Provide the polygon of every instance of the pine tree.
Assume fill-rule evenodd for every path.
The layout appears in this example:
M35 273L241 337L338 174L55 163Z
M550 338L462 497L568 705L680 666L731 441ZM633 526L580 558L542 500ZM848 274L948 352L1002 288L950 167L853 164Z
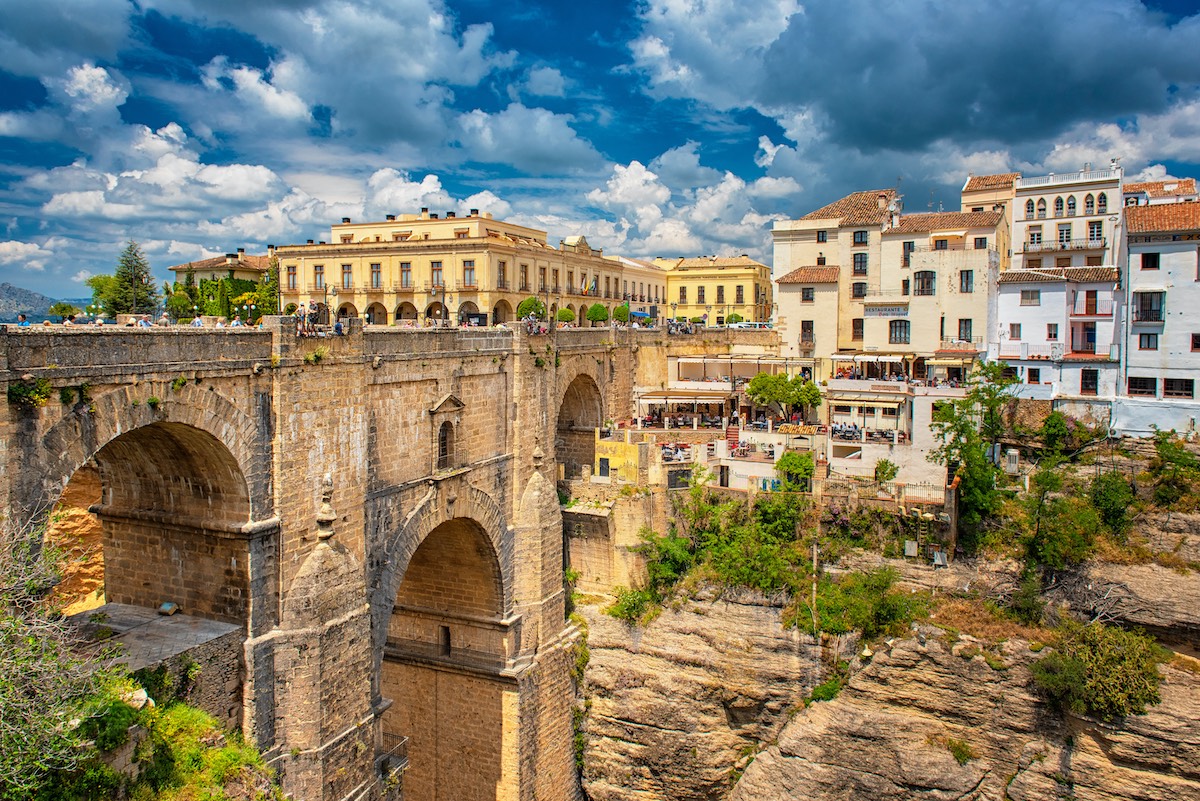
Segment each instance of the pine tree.
M152 278L149 264L136 241L130 240L120 257L114 278L108 288L109 295L105 300L105 310L114 314L133 313L150 313L156 308L159 299L158 288Z

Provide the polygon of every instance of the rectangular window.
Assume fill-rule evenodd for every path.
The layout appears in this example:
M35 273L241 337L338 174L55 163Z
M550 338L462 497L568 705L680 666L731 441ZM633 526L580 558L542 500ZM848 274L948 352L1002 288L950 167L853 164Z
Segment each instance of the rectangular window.
M867 293L867 284L864 282L857 282L852 285L852 297L860 299L865 297Z
M1027 371L1027 383L1032 384L1040 384L1040 368L1029 368Z
M697 304L704 304L706 301L706 286L698 286L697 289Z
M560 291L560 273L559 269L553 269L552 274L553 283L552 284L553 291L556 293Z
M431 264L431 276L433 286L439 287L443 286L443 266L441 261L433 261Z
M810 303L815 301L815 287L802 287L801 292L801 301L805 303Z
M1081 383L1080 388L1081 394L1090 395L1096 395L1098 392L1098 378L1099 370L1092 368L1086 368L1081 370Z
M1040 290L1021 290L1020 299L1020 306L1040 306Z
M1200 351L1200 333L1191 333L1191 349L1193 352Z
M971 342L973 338L973 320L968 318L960 318L958 321L958 340L966 342Z
M800 341L803 343L813 343L815 340L815 336L814 321L810 320L801 320L801 328Z
M744 287L741 285L737 285L735 288L735 303L740 305L745 303L744 294Z
M937 239L934 243L934 250L948 250L949 241L945 239Z
M539 267L538 271L539 275L538 291L545 291L547 286L546 282L547 278L547 268L543 267ZM606 280L606 286L607 284L607 278ZM607 292L607 285L606 290Z
M297 269L296 265L287 265L287 288L294 291L297 287Z
M904 267L910 267L911 256L915 249L915 241L905 241L902 243L903 259L902 263Z
M861 341L864 339L864 318L852 318L852 340Z
M908 344L910 340L910 324L908 320L893 320L889 322L889 343L894 344Z
M576 288L574 280L574 271L568 271L567 274L566 288L568 293L574 292Z
M1164 378L1163 393L1163 397L1180 398L1194 398L1194 379Z
M1141 269L1146 270L1156 270L1160 269L1160 254L1156 252L1152 253L1141 253Z
M1102 266L1102 257L1098 255L1087 255L1085 261L1085 266Z
M974 237L974 249L981 250L986 250L988 247L988 241L987 237Z
M408 289L412 288L412 270L410 262L401 262L400 267L400 278L401 288Z
M346 244L353 243L353 235L340 235L340 243Z
M1158 350L1158 333L1140 333L1138 342L1139 346L1139 350Z
M823 230L818 230L816 233L816 241L819 243L823 243L827 242L827 231Z
M370 263L370 275L371 287L377 289L382 288L382 271L380 263Z
M475 264L474 260L464 260L463 265L463 282L465 286L470 287L476 286L476 281Z
M324 289L325 287L324 265L314 265L313 269L314 281L314 287L319 290Z
M687 304L688 301L687 296L687 286L679 286L679 304Z
M1032 226L1028 229L1029 235L1029 244L1034 245L1040 245L1043 240L1043 233L1041 224L1036 226Z
M960 293L973 293L973 270L962 270L960 273Z
M1009 335L1011 340L1021 340L1022 326L1020 323L1009 323Z
M1146 322L1153 323L1164 321L1164 310L1165 292L1135 292L1134 297L1134 322Z
M868 244L868 231L864 230L860 230L853 233L853 245L864 245Z
M345 264L341 266L342 274L342 281L341 285L343 289L349 289L353 288L353 282L352 265Z
M901 282L901 294L907 297L910 293L910 279L904 278Z
M497 267L497 289L508 289L507 272L507 268L506 261L499 261Z
M1071 257L1069 256L1056 257L1056 268L1067 268L1071 266Z
M1103 223L1100 221L1092 221L1088 223L1088 235L1089 243L1096 247L1103 242Z
M1138 377L1130 376L1128 379L1127 391L1128 395L1135 396L1149 396L1154 397L1157 393L1157 379L1153 377Z
M717 288L716 303L721 304L725 304L725 299L724 286L720 284Z
M863 252L853 254L853 274L856 276L866 276L868 271L868 254Z
M852 407L849 405L834 405L834 412L838 414L852 414Z
M1031 258L1026 261L1026 267L1029 269L1040 269L1042 266L1042 258Z
M1058 240L1060 246L1070 244L1072 237L1072 228L1071 224L1067 223L1065 224L1059 224L1057 228Z
M1046 327L1046 339L1049 341L1057 341L1058 337L1058 323L1048 323Z
M529 291L529 279L528 264L520 264L520 291Z
M920 271L914 274L914 289L913 294L916 296L933 296L935 293L935 273L932 271Z

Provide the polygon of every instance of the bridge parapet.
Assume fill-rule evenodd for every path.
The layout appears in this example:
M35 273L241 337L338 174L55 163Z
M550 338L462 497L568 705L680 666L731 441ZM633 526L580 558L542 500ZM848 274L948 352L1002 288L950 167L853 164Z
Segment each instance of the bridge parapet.
M245 363L251 360L268 360L272 351L272 334L268 331L249 328L212 330L181 327L141 329L113 328L109 329L79 326L15 332L11 329L0 334L0 350L3 354L2 366L15 373L46 368L69 371L73 375L82 375L86 371L126 370L131 367L192 368L224 363Z

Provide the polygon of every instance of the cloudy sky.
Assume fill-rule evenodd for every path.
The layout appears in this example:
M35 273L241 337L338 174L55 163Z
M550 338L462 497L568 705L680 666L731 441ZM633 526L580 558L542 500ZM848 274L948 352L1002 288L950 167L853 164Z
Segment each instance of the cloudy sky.
M769 264L771 220L798 216L850 191L899 185L909 211L954 206L968 173L1065 171L1119 157L1129 176L1200 175L1200 1L1096 0L1083 4L1050 0L760 0L592 0L7 0L0 2L0 280L58 297L87 295L82 279L112 269L126 239L141 241L160 279L168 266L233 250L328 237L328 226L342 216L379 219L386 213L478 209L548 231L552 243L578 232L609 252L635 257L747 253Z

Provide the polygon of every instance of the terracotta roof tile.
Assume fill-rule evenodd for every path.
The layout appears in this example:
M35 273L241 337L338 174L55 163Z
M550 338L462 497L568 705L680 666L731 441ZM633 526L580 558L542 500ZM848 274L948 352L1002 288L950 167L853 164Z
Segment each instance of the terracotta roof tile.
M839 266L804 266L796 269L776 280L780 284L838 283L839 278Z
M1017 172L978 176L970 176L963 188L963 192L979 191L993 189L1012 188L1016 180L1021 178L1021 173Z
M1100 283L1109 282L1116 283L1119 278L1118 270L1114 267L1094 267L1078 267L1066 268L1065 276L1068 281L1080 283Z
M886 233L926 233L943 230L982 228L993 228L1001 221L1001 212L987 212L938 212L903 215L896 227L889 229Z
M839 220L841 225L874 225L882 223L889 213L886 206L896 199L895 189L880 189L856 192L801 217L802 220ZM879 209L879 198L884 195L884 209Z
M270 265L270 257L263 255L259 256L243 254L239 257L235 257L232 264L228 264L225 256L221 256L169 267L169 270L184 272L189 271L201 271L222 268L230 268L266 272Z
M1118 270L1114 267L1102 267L1047 268L1039 269L1011 269L1000 274L998 282L1003 284L1018 283L1037 283L1067 281L1078 283L1094 283L1117 282L1119 278Z
M1123 188L1124 194L1144 193L1152 197L1173 197L1183 195L1197 195L1197 186L1195 177L1157 181L1124 183Z
M1132 206L1124 208L1128 233L1162 232L1171 231L1200 230L1200 203L1188 202L1186 203L1172 203L1143 206Z
M764 267L766 266L746 256L739 256L735 257L704 257L682 258L675 265L675 269L691 269L717 267Z
M1036 269L1010 269L1000 274L997 282L1001 284L1018 283L1031 283L1058 282L1066 280L1062 270L1048 269L1044 270Z

